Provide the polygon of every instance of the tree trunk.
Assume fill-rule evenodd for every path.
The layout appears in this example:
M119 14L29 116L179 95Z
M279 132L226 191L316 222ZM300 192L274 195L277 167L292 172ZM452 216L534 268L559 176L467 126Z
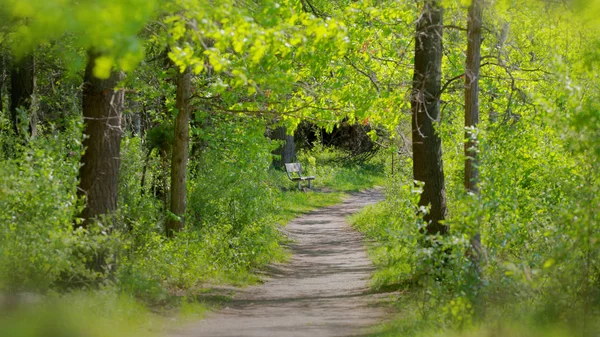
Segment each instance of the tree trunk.
M479 88L478 84L479 78L481 54L480 52L481 40L482 12L481 0L473 0L469 8L468 21L468 40L465 75L465 127L470 129L465 131L465 135L466 141L464 146L465 156L464 186L466 190L474 193L478 193L478 178L479 174L478 169L477 143L473 138L470 128L476 127L479 121L479 105L478 98Z
M273 130L272 130L270 138L276 140L281 140L284 142L280 147L273 151L273 154L278 156L280 158L273 158L273 164L275 167L282 168L285 163L290 163L294 161L295 155L295 144L294 135L288 135L287 131L285 126L279 126Z
M176 83L177 87L176 96L176 106L178 113L175 120L173 151L171 165L171 191L170 213L166 229L167 236L171 237L175 231L179 231L183 229L185 224L186 200L186 174L188 158L189 144L190 99L191 95L191 73L188 68L182 73L178 73Z
M6 57L4 53L0 51L0 111L3 111L3 91L6 80L6 67L5 65L6 61Z
M466 191L478 195L479 191L478 185L479 179L477 146L477 142L472 133L479 122L479 103L478 99L479 89L478 85L480 68L481 54L480 50L482 37L481 35L482 25L482 0L473 0L468 12L467 47L467 52L465 72L465 137L466 139L464 147L465 159L464 184ZM478 274L480 274L480 263L483 252L479 232L476 232L471 239L471 250L470 257Z
M159 180L158 184L155 189L155 197L161 200L165 211L166 210L169 209L170 188L169 184L169 180L171 159L169 155L172 157L172 153L170 153L168 148L163 147L159 149L160 164L160 173Z
M434 127L434 123L438 121L440 109L441 72L443 21L443 11L438 1L434 0L426 0L421 15L417 22L415 41L415 54L413 84L413 88L411 96L412 119L413 159L413 169L414 179L425 183L419 202L420 206L430 206L430 211L423 216L427 224L427 234L444 234L448 232L448 227L439 222L446 217L446 197L442 156L441 140Z
M146 195L145 190L145 184L147 168L149 164L152 151L151 147L150 149L147 149L146 155L144 160L144 164L142 170L142 174L140 184L140 196L144 197Z
M20 115L19 110L26 110L30 116L30 120L28 120L30 135L34 135L36 131L36 118L34 109L32 109L34 105L35 75L35 60L33 54L29 54L14 64L11 70L11 89L9 110L13 129L16 135L23 136L21 125L25 122Z
M109 79L100 79L92 75L98 53L89 53L89 59L85 70L83 90L83 116L85 124L83 145L86 151L81 159L80 178L78 193L80 197L85 196L85 207L80 215L84 220L82 226L87 226L90 221L100 215L112 214L117 208L118 175L120 166L120 146L122 134L121 121L124 102L124 91L114 89L123 78L123 73L112 70Z

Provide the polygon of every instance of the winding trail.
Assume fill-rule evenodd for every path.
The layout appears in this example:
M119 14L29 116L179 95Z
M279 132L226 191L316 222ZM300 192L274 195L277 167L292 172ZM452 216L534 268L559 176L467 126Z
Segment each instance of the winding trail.
M239 336L301 336L318 337L341 336L366 336L372 327L386 318L386 313L383 308L374 305L377 296L368 294L368 281L374 268L367 256L362 236L348 225L345 218L365 206L383 199L380 190L373 189L351 195L341 204L317 210L293 220L283 229L293 241L290 245L292 256L289 263L272 266L269 276L263 284L246 288L236 293L232 301L225 304L223 308L208 315L204 320L170 332L170 337Z

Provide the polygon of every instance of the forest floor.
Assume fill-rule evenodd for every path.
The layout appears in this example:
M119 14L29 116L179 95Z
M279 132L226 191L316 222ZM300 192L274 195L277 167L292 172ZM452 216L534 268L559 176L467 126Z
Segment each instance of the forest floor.
M295 219L286 225L284 230L291 240L289 248L292 255L288 263L272 265L262 284L235 291L232 299L221 305L220 309L208 314L204 320L169 331L168 337L233 336L307 336L314 337L337 336L367 336L372 328L388 318L388 312L378 304L380 295L370 293L368 283L374 268L367 255L362 236L348 225L346 217L358 211L364 206L375 203L383 198L380 190L372 189L351 195L343 203L317 210Z

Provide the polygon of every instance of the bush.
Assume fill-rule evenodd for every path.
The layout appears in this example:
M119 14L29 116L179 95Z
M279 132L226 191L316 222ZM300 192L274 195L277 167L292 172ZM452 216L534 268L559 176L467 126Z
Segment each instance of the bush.
M15 290L47 290L65 273L79 273L83 267L82 262L74 260L74 246L82 237L82 233L73 231L73 220L78 209L76 194L77 173L79 168L79 150L71 145L74 137L78 132L77 127L66 134L37 139L28 146L22 148L15 157L3 160L0 166L0 282L1 288ZM72 148L73 154L63 150Z
M365 210L354 218L355 226L377 242L372 244L371 255L378 268L373 281L374 287L382 289L405 289L417 300L410 302L413 309L420 308L422 314L414 322L428 322L427 331L465 329L473 325L522 324L545 327L557 323L571 330L593 335L599 327L595 325L600 304L598 261L600 256L598 221L599 217L597 137L586 125L581 132L569 131L571 127L564 116L557 117L551 112L544 117L525 115L517 124L499 124L487 130L480 130L480 196L465 194L462 184L463 155L454 149L452 139L463 135L442 129L448 150L444 152L445 171L447 175L448 215L445 223L450 226L450 235L433 241L420 233L412 182L389 177L386 186L386 200ZM478 271L471 259L470 238L479 232L486 251ZM584 119L594 121L588 105L574 109ZM411 177L410 161L403 164L405 177ZM546 124L547 118L556 118L556 123ZM398 322L398 332L407 324ZM483 329L477 333L485 334L487 330Z

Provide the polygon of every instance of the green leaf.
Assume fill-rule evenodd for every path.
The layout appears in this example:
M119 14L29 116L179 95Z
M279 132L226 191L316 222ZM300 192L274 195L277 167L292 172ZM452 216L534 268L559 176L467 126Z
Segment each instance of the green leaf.
M111 70L114 63L114 58L110 56L98 56L95 61L95 65L93 70L94 76L100 79L106 79L110 77Z

